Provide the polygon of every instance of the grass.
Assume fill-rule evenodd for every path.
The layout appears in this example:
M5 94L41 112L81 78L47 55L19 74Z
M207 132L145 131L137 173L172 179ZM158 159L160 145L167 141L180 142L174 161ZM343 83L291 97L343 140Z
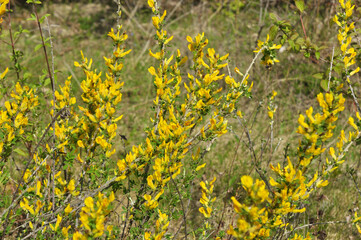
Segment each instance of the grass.
M328 32L328 21L332 15L332 9L318 9L318 17L312 14L316 11L310 9L310 14L305 17L305 25L310 38L315 42L320 42L327 47L321 54L321 58L315 65L310 59L306 59L300 54L279 53L280 64L276 64L270 71L264 71L258 63L251 73L251 79L254 83L254 95L252 100L245 100L241 105L246 119L252 125L251 136L258 157L263 149L262 167L267 170L270 157L273 163L283 163L285 149L290 145L288 152L290 156L294 156L299 136L295 132L299 113L303 113L309 106L316 106L316 95L320 90L320 81L311 75L324 70L329 67L329 61L326 57L330 47L335 41L334 32ZM195 6L193 10L188 7L179 8L172 16L166 28L170 34L175 36L173 46L179 47L182 53L191 57L184 40L187 35L193 36L204 31L209 39L209 45L222 55L230 52L230 68L238 67L244 72L253 57L253 51L257 39L264 39L270 25L268 13L276 11L279 17L296 24L301 33L299 18L291 4L283 4L281 8L269 8L259 32L259 1L252 1L236 14L234 19L230 18L225 9L219 12L208 22L209 17L215 11L208 2ZM75 93L79 92L83 74L73 66L73 61L80 59L80 48L88 58L93 58L94 64L99 71L106 71L102 56L107 56L112 52L105 35L115 18L113 14L104 17L105 13L116 12L99 4L89 6L83 3L71 3L71 7L61 4L51 4L42 9L42 14L50 10L51 16L49 20L54 41L55 66L57 70L57 83L62 84L68 75L73 75L73 88ZM153 30L150 21L150 12L140 7L131 19L126 15L122 23L129 35L128 47L133 49L124 66L123 78L125 85L121 110L124 115L123 124L118 132L127 138L124 149L123 144L119 144L120 154L116 157L122 157L131 147L145 137L144 130L153 114L151 107L154 95L154 89L147 68L155 63L147 54L149 48L154 48ZM220 204L219 212L230 210L229 200L230 194L239 194L240 186L240 176L244 174L254 174L253 164L244 130L236 121L230 120L230 127L234 134L229 131L228 135L218 140L205 160L210 167L203 177L209 179L216 175L219 180L215 191L220 198L224 198L228 205L224 209ZM316 222L343 221L357 208L359 197L355 185L343 168L335 176L328 187L314 195L309 202L314 203L308 206L307 215L300 216L302 222L307 225L311 220ZM17 49L24 51L23 65L31 76L29 81L39 84L38 74L44 67L42 51L34 51L33 46L40 43L35 26L22 17L14 18L13 28L20 24L30 31L16 43ZM323 232L327 233L327 239L344 239L345 231L352 240L357 238L356 230L347 224L317 224L309 230L321 240ZM270 126L265 124L267 117L267 105L265 96L274 90L279 93L276 98L277 110L273 132L274 136L273 145L279 147L271 154L270 148L263 148L269 142ZM359 166L359 148L355 146L346 159L347 165L358 170ZM9 62L9 46L0 43L0 63ZM350 103L341 122L346 122L348 115L355 111ZM27 14L27 9L18 9L14 16L23 16ZM8 37L7 31L3 31L2 39L7 41ZM233 219L223 220L223 224L229 224ZM198 203L192 202L194 209L198 209ZM199 224L200 219L195 218L194 224ZM90 12L83 12L84 7ZM50 91L44 91L50 96Z

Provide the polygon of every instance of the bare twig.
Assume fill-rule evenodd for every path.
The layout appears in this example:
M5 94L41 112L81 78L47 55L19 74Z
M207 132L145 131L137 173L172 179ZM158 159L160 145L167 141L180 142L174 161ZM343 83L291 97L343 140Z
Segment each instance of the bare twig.
M11 1L9 1L8 5L9 13L8 11L9 27L9 34L11 42L12 51L15 69L17 76L17 78L18 82L20 79L20 75L19 70L17 66L18 66L18 60L16 55L14 39L13 38L11 22L11 16L10 12L11 6Z
M186 214L183 202L182 197L176 184L172 176L170 178L173 184L174 185L178 195L179 195L179 197L181 205L183 212L183 223L181 224L184 224L184 231L185 237L183 238L187 240L187 225Z
M259 21L258 25L261 26L263 18L262 19L263 9L263 0L260 0L260 6L259 17Z
M128 193L127 210L126 217L125 219L127 220L129 215L129 209L130 211L129 207L130 203L130 199L129 199L130 197ZM125 221L122 232L121 239L124 239L125 229L126 229L127 221L126 221ZM130 185L129 186L130 182L128 177L128 189Z
M288 235L297 230L299 230L305 228L311 227L316 225L320 225L337 224L344 224L349 222L345 221L330 221L328 222L320 222L309 224L304 225L302 226L296 227L291 231L285 232L283 235L283 236Z
M301 13L300 15L300 19L302 26L303 32L306 39L308 38L306 32L302 17Z
M44 56L46 61L48 74L51 81L52 91L55 92L55 85L51 69L50 68L49 60L48 58L47 51L43 34L38 13L37 14L35 3L33 6L34 10L34 14L35 14L38 27L40 35L41 41L42 41L42 45L44 53ZM55 102L54 103L55 105Z
M222 1L220 5L219 3L219 6L213 13L209 18L207 18L203 25L203 28L218 14L222 9L224 5L228 3L229 0L224 0L226 1Z
M55 75L54 61L53 46L52 38L51 34L50 27L47 17L45 19L47 24L49 37L50 47L51 51L50 52L51 56L52 72L48 74L51 75L51 79L53 79L53 81L51 81L52 85L53 95L53 103L52 110L55 111L55 104L56 100L55 95L55 81L54 83ZM55 151L53 155L52 168L52 204L52 209L54 212L55 208L55 176L56 172L55 165L56 154ZM55 136L55 128L53 123L53 145L55 146L56 137ZM46 51L44 51L44 54L46 54ZM46 49L44 45L42 46Z
M352 96L355 104L357 108L357 110L361 115L361 109L355 94L352 86L350 81L346 80L347 83L351 91Z
M251 63L246 71L246 73L245 73L241 82L241 86L245 80L246 79L248 75L250 70L251 70L252 66L254 65L256 60L264 48L263 46L257 53L253 59Z
M136 25L147 37L150 34L134 17L133 19L131 13L130 13L121 5L119 5L120 9L121 7L122 12L124 12L128 17L129 18L135 23L135 27Z
M249 148L252 154L254 160L255 168L256 171L263 181L265 182L266 186L271 194L274 196L274 192L273 192L268 180L267 180L266 176L262 173L258 167L258 164L257 159L253 145L253 143L251 139L250 134L246 125L242 123L242 122L238 115L237 118L237 119L239 123L243 126L244 126L245 132L249 142Z
M361 191L358 186L357 182L354 176L350 171L349 173L353 181L358 192L361 198Z
M334 56L334 46L332 49L332 54L330 66L329 76L328 83L328 87L327 91L330 91L330 83L332 75L332 71Z

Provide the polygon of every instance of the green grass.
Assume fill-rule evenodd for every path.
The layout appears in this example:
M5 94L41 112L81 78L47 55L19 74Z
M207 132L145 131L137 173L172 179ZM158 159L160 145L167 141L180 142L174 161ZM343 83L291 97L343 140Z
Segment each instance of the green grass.
M264 144L269 141L270 128L267 122L267 110L266 95L275 90L279 93L276 98L277 110L275 118L273 147L278 146L277 150L272 153L272 163L283 163L285 147L291 145L287 153L291 156L295 155L299 137L295 132L299 113L303 113L310 106L317 106L316 96L320 91L320 81L311 75L323 71L329 67L326 48L317 64L299 54L279 53L280 64L276 64L269 72L257 63L251 73L250 80L254 82L253 99L241 101L240 106L251 128L251 136L258 157ZM244 73L252 58L257 38L259 9L256 0L239 11L234 21L223 11L216 14L212 20L205 24L212 11L209 4L198 6L192 12L188 7L172 16L173 23L165 28L174 36L172 52L179 46L182 53L191 58L185 39L187 35L193 36L204 31L209 40L209 45L222 55L230 52L230 70L237 66ZM145 137L144 130L150 122L148 118L153 116L152 103L154 96L154 88L147 68L155 63L148 54L148 48L154 49L153 29L151 25L149 11L140 8L133 18L138 22L129 19L121 20L129 36L127 48L131 48L132 52L126 59L122 79L125 83L121 112L124 116L119 132L128 138L125 148L119 143L120 157L134 145L142 141ZM51 29L54 40L55 67L58 71L57 76L57 83L61 85L69 75L73 75L73 90L76 95L80 90L79 85L85 75L73 66L73 61L80 61L80 48L88 58L92 58L97 69L105 74L106 68L103 62L103 56L110 56L112 47L104 34L111 26L94 25L101 20L105 10L101 9L93 14L81 13L78 4L72 3L73 10L69 16L58 16L54 14L49 18L49 22L58 26ZM228 205L224 210L221 203L218 211L230 210L229 198L231 193L240 195L240 177L245 174L255 175L247 140L242 125L231 119L229 126L241 139L230 132L215 143L210 153L206 155L205 161L209 166L203 177L209 179L214 176L218 177L216 192L220 199L224 198ZM353 209L357 208L359 197L355 186L343 167L332 179L329 186L315 194L309 201L307 215L299 216L304 224L309 224L311 217L319 222L334 221L344 221ZM39 83L38 74L45 68L42 50L34 51L33 47L41 42L34 25L19 18L14 18L13 28L20 24L30 31L16 43L16 48L24 50L23 67L32 75L28 80L34 84ZM319 9L319 17L314 16L311 9L308 16L304 17L307 31L312 41L321 43L329 48L336 42L335 31L329 31L328 22L330 16L325 9ZM341 239L345 232L357 238L356 230L347 224L327 224L316 226L308 231L312 232L325 231L328 235L327 239ZM276 11L280 19L286 19L295 24L302 34L298 16L292 6L286 4L281 8L269 8L268 13ZM358 166L359 156L359 147L354 147L346 159L346 164L352 167ZM5 44L0 44L0 63L8 63L10 47ZM267 170L271 153L268 146L262 155L261 166ZM341 121L343 127L347 118L354 110L353 105L348 103ZM259 39L265 39L270 23L267 15ZM2 39L8 42L8 31L3 31ZM38 89L51 97L51 91ZM224 224L229 224L232 216L228 216ZM193 201L194 208L198 210L199 204ZM107 23L114 22L108 15ZM323 213L321 218L317 214L321 209ZM22 15L24 10L20 10L16 14ZM202 220L196 218L194 225ZM14 79L14 75L9 75L9 79ZM60 4L53 7L65 7ZM257 110L261 101L261 108ZM5 85L11 86L12 82ZM43 13L48 9L42 9ZM0 64L2 70L4 64Z

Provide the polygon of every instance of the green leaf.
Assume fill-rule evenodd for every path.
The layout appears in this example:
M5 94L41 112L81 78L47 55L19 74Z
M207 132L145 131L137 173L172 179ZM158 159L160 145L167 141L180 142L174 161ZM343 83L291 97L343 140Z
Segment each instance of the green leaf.
M29 72L25 72L23 76L24 79L28 79L33 75Z
M9 174L10 176L9 172L5 171L3 171L1 175L0 173L0 184L6 184L4 183L8 182L9 178Z
M31 18L28 18L27 21L31 21L32 20L36 21L36 16L33 14L31 14Z
M297 43L295 44L304 45L305 44L305 40L302 38L297 38L295 42Z
M277 35L278 31L278 26L275 26L275 25L271 27L269 31L270 40L273 41Z
M296 0L295 2L296 6L301 13L303 13L305 9L304 0Z
M299 34L297 33L293 33L290 38L292 40L296 40L299 36Z
M43 85L44 87L50 84L51 82L50 78L48 78L46 79L45 80Z
M278 21L277 17L274 13L270 13L269 16L273 21Z
M325 91L328 91L328 80L322 80L320 83L321 88Z
M35 46L34 50L37 51L42 47L42 44L39 44Z
M299 44L295 44L295 46L294 50L297 52L299 52L301 47Z
M288 42L292 49L294 49L295 48L295 44L293 40L289 40Z
M317 79L322 79L324 75L323 73L315 73L317 74L313 74L312 76Z
M50 14L46 14L40 18L39 22L42 23L43 23L44 19L49 16L50 16Z
M315 52L315 56L318 61L320 58L320 52L316 51L318 52Z
M29 4L42 4L41 1L37 0L27 0L26 3Z
M26 153L19 148L17 148L13 150L15 152L24 157L28 156L27 155Z

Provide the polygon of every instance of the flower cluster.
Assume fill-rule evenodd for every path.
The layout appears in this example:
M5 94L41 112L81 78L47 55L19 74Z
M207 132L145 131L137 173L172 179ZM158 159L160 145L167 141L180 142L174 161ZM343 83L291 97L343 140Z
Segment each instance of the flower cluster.
M239 214L236 230L230 227L229 233L239 239L259 239L268 238L264 234L269 234L272 229L278 228L293 229L285 220L291 218L296 214L304 212L306 210L302 202L309 197L311 192L318 188L324 187L328 185L328 176L344 162L344 155L353 140L359 136L359 123L350 117L348 123L352 126L354 131L349 131L349 137L346 138L344 130L342 130L336 144L336 150L333 146L328 149L328 153L331 158L326 158L323 164L321 173L315 172L311 173L312 169L311 166L313 161L326 151L325 144L334 136L337 121L340 113L344 110L345 99L340 91L344 84L337 83L325 94L321 93L316 96L321 110L315 113L311 106L306 112L306 117L301 113L298 120L299 126L296 132L303 136L298 148L297 163L295 166L289 157L287 157L288 166L283 167L270 165L271 170L276 174L276 178L271 177L267 180L257 181L268 188L263 195L267 201L263 200L262 219L252 218L253 216L259 217L256 210L251 218L247 213L252 209L258 207L262 202L262 194L258 194L258 190L253 187L255 185L251 177L245 176L242 177L242 184L247 193L245 204L241 204L233 197L235 211ZM334 20L340 28L338 36L342 53L341 58L343 65L345 79L350 84L349 77L358 72L359 67L352 71L347 70L355 63L355 50L350 46L351 40L350 32L354 27L354 23L348 24L347 21L352 14L353 7L350 1L345 2L340 0L340 2L343 12L335 14ZM295 233L292 239L310 239L309 233L304 237ZM248 199L254 199L256 195L260 198L259 202L253 200L249 206L244 205L250 201ZM259 41L257 52L265 48L265 44ZM359 230L358 223L360 220L356 213L354 221ZM269 117L273 119L273 111L269 106ZM361 119L359 113L356 114L359 122ZM258 220L252 223L251 219ZM269 190L272 194L269 197ZM272 60L268 64L273 64ZM279 47L274 45L272 47Z
M307 118L301 114L298 121L300 125L297 132L304 136L298 147L298 156L297 165L292 164L291 159L287 156L288 165L284 167L270 165L271 170L276 174L276 179L270 177L268 181L269 185L273 187L271 196L269 196L269 191L265 189L266 182L257 180L254 185L252 178L247 176L242 176L242 184L246 191L248 198L252 199L250 205L246 207L233 198L236 212L240 214L237 224L237 229L230 228L229 233L241 240L246 236L250 239L264 239L268 237L271 230L276 228L289 227L281 220L288 216L292 216L295 214L305 212L305 208L299 208L304 200L309 198L311 192L316 188L320 188L328 185L328 181L326 180L327 174L335 170L342 162L339 157L336 157L334 149L330 147L330 154L334 160L332 163L327 160L323 171L321 175L317 173L310 176L305 175L313 160L326 150L321 145L332 137L335 127L334 123L338 118L338 114L344 110L344 104L345 100L341 94L335 95L332 92L324 94L320 93L317 98L323 112L314 114L312 106L306 112ZM250 218L245 212L240 210L243 207L249 209L255 208L258 212L259 205L263 203L262 216L252 214L257 218ZM346 140L341 134L340 140L337 144L341 149ZM253 186L263 186L256 188Z
M114 198L113 192L107 199L100 192L99 185L105 184L109 176L114 175L114 179L119 180L124 178L123 172L118 172L113 168L109 168L110 161L108 161L115 153L113 142L117 135L118 121L123 117L117 114L117 109L122 98L121 90L124 83L120 81L120 75L123 65L122 60L131 50L126 51L120 46L127 38L127 34L112 31L108 35L113 40L114 50L111 58L105 58L105 65L109 68L104 80L101 72L92 69L92 59L88 60L81 51L82 63L75 62L75 67L82 67L86 79L81 82L82 93L80 101L73 97L71 91L72 80L70 76L54 93L54 100L50 101L53 107L50 111L51 120L28 164L23 176L24 184L20 186L19 191L21 195L20 207L26 215L42 220L43 224L31 223L30 229L31 233L52 234L68 238L88 239L88 236L99 237L104 234L107 216L110 212L110 205ZM30 88L16 83L15 91L11 93L11 99L5 103L6 110L1 110L1 125L3 130L11 136L6 135L7 140L2 141L1 147L2 153L10 154L11 150L11 145L21 138L27 139L22 136L29 121L27 114L38 105L38 98ZM85 206L80 214L80 220L85 230L82 234L73 228L77 215L73 214L74 200L79 195L85 199ZM84 197L84 190L91 190L99 192L96 207L88 193ZM55 220L50 212L54 212L56 208L59 213ZM47 136L52 140L45 143L40 142ZM112 230L111 225L106 231L110 234ZM7 70L1 76L1 80L5 77ZM61 230L60 226L67 226ZM30 234L25 230L23 234Z
M267 108L268 110L268 117L269 117L272 122L274 117L274 113L275 113L277 108L276 107L274 103L275 95L276 97L277 93L276 91L272 91L272 93L270 97L269 98L269 103Z
M257 46L258 46L256 50L254 52L259 53L257 52L262 52L263 54L261 63L267 67L268 68L272 67L274 64L280 61L277 59L276 58L276 52L275 50L279 49L283 46L279 44L280 45L275 44L271 41L269 41L269 36L268 34L265 42L258 40Z
M337 121L339 113L344 110L344 104L345 100L342 94L335 95L333 92L331 92L324 94L321 93L317 95L317 99L319 104L322 109L322 113L313 114L313 109L311 106L306 112L306 117L302 114L300 114L298 121L300 125L296 131L304 136L304 140L300 144L298 149L299 155L299 161L302 167L306 168L314 158L318 156L325 151L325 148L322 148L322 144L328 140L333 136L333 131L336 126L334 123Z
M268 220L268 212L265 207L265 203L270 202L269 193L264 182L257 179L254 183L252 177L248 176L242 176L241 181L243 187L247 193L247 198L241 203L234 197L231 198L233 203L234 209L238 216L237 223L237 228L235 228L231 225L227 233L239 239L266 239L270 236L270 232Z
M122 95L120 91L124 83L119 82L115 77L115 72L110 75L107 74L104 82L101 78L101 74L90 70L92 60L90 60L88 65L88 59L83 57L82 67L87 78L80 84L83 91L82 98L87 107L79 107L80 111L83 112L82 117L77 120L78 128L81 130L77 133L78 137L77 145L81 148L84 147L89 156L86 157L92 157L94 151L98 146L105 152L105 156L108 158L115 153L111 143L116 135L117 123L122 117L116 115L116 107L120 102L122 98ZM75 62L76 67L80 65Z
M155 229L155 233L153 234L150 232L145 232L144 239L147 240L155 240L162 239L168 228L170 221L169 223L168 215L164 213L162 213L158 208L158 220L157 218Z
M203 182L203 180L200 184L202 193L202 198L201 196L200 203L203 205L200 209L199 207L199 212L201 212L204 216L205 218L209 218L211 217L212 209L210 205L210 204L216 200L216 197L212 198L211 199L211 195L213 192L214 185L213 184L216 180L215 176L212 181L208 182L209 181Z
M356 51L351 45L352 38L351 34L355 27L353 22L349 23L348 21L352 15L355 5L351 5L351 0L346 0L346 2L343 0L339 0L342 9L334 16L333 20L339 27L339 32L337 36L340 46L341 46L342 56L341 56L343 61L347 82L350 82L349 77L353 75L358 72L359 72L360 68L358 67L353 70L349 70L350 67L356 63Z
M15 85L15 90L11 92L10 99L4 102L4 108L0 110L0 130L2 134L0 144L0 172L3 168L5 163L10 155L11 155L13 146L18 142L22 140L27 140L28 136L24 133L30 130L26 128L29 126L29 113L36 108L39 104L38 100L38 96L35 94L34 90L25 85L23 87L18 81ZM8 67L0 76L0 81L4 81L6 75L8 71Z
M6 6L9 2L9 0L0 0L0 25L3 21L2 16L3 15L6 13Z
M103 236L105 232L108 237L110 237L113 228L111 224L105 227L105 223L107 216L111 211L111 207L110 204L114 201L115 197L112 191L109 197L104 197L105 194L99 193L97 197L96 203L94 203L94 199L91 197L87 197L84 201L85 206L81 210L80 215L81 227L82 231L76 231L73 236L73 239L77 239L81 240L82 239L97 238ZM64 234L64 237L67 237L66 234ZM63 234L65 231L63 229Z
M227 132L227 123L225 116L237 112L236 105L241 96L249 96L252 86L248 86L247 78L241 84L233 78L228 76L225 81L228 87L227 95L223 94L219 82L225 78L221 72L227 65L228 54L220 57L212 48L206 49L209 40L201 33L194 38L187 36L189 50L193 53L193 73L187 73L188 81L183 82L186 90L186 96L183 103L178 101L181 93L182 77L179 67L186 62L187 58L182 56L179 50L176 51L176 56L167 54L167 48L173 37L169 35L163 27L167 15L166 10L161 14L156 1L151 0L147 3L151 8L154 15L152 19L156 32L155 38L158 44L158 50L149 50L149 54L157 61L157 66L152 66L148 70L152 77L156 91L156 96L154 102L155 115L151 119L152 127L147 129L147 137L144 143L133 147L124 159L118 161L118 172L122 172L123 180L129 176L142 186L140 191L141 198L137 197L133 206L135 213L139 209L144 208L148 214L159 212L162 208L161 200L167 197L165 187L172 182L177 183L177 177L181 172L185 157L195 140L212 143L216 139ZM205 124L199 127L197 133L191 134L196 126L203 122L205 117L209 116L209 112L213 113L205 120ZM143 221L140 215L135 215L131 222ZM199 167L197 162L191 172L197 172L204 164ZM151 237L151 231L147 231L145 237ZM208 213L206 207L203 212ZM142 185L145 180L146 186ZM238 68L236 72L240 74ZM156 217L151 219L156 221Z
M204 223L204 229L202 233L205 237L207 230L211 229L210 223L208 221L211 217L213 211L212 204L216 199L216 197L212 197L212 195L214 187L214 182L216 181L216 177L214 177L210 182L206 181L201 181L200 185L201 187L202 195L199 201L201 203L202 207L199 208L199 212L203 214L204 218L206 218L206 220Z

